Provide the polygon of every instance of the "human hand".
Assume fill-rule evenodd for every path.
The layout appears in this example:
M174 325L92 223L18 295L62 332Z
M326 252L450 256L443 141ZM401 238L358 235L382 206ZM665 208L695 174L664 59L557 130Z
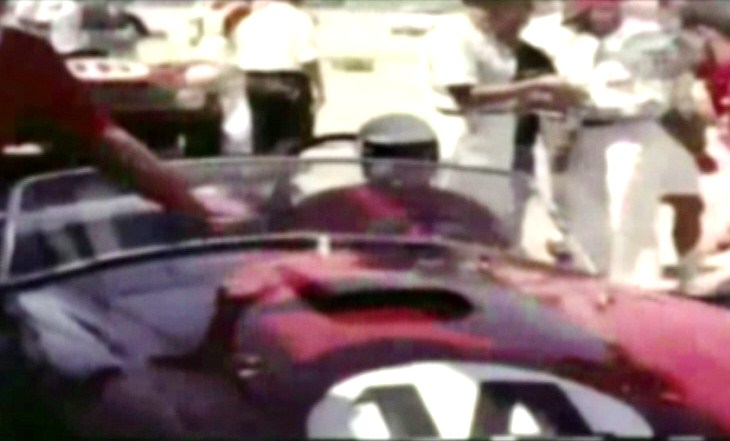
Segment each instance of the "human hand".
M553 75L549 75L530 80L522 103L523 107L527 107L536 110L550 110L564 112L573 107L578 106L588 100L589 96L587 92L583 89L567 82L563 79Z
M213 188L202 188L195 191L194 196L203 208L205 212L205 223L210 233L214 235L222 235L235 233L243 226L249 224L259 218L259 215L249 202L234 198L221 189Z

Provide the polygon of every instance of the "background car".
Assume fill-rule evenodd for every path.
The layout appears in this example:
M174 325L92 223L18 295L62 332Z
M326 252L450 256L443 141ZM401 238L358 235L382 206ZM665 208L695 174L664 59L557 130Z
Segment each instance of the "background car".
M95 102L110 112L115 121L152 147L170 156L212 156L220 154L224 145L223 126L226 115L232 113L237 105L248 105L243 90L243 75L234 68L226 65L206 62L184 62L153 64L146 64L119 58L101 57L72 58L66 62L71 72L88 86Z

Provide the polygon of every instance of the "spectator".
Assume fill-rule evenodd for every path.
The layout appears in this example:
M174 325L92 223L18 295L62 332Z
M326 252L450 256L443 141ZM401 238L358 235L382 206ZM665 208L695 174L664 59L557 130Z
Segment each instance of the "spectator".
M254 152L258 154L296 154L300 146L312 137L314 126L314 112L324 101L324 89L315 37L314 20L298 6L302 1L292 0L254 0L250 15L236 26L231 35L237 64L247 75L247 90L253 114Z
M704 81L710 96L714 113L713 117L724 119L728 116L730 101L730 6L720 2L704 1L700 3L689 2L682 11L682 17L683 27L690 31L697 45L700 56L698 60L698 75Z
M699 172L691 156L663 130L658 120L667 108L666 95L651 83L633 75L622 62L621 51L625 40L643 29L641 25L623 18L620 2L612 0L575 0L566 18L577 31L577 36L556 63L559 72L576 85L582 85L589 94L590 102L570 158L564 181L563 202L570 229L578 238L599 269L605 272L615 281L643 286L656 286L662 276L662 267L655 230L661 203L668 203L674 211L673 239L684 269L691 268L696 259L693 251L700 234L700 216L702 204L699 194Z
M191 41L196 59L209 60L215 62L229 62L232 55L229 38L240 22L247 17L251 10L249 2L241 0L199 0L193 7L190 23L193 29ZM221 153L231 156L252 153L252 131L251 110L246 92L241 81L226 82L226 90L220 92L222 109L224 118L222 130L223 136Z
M432 123L439 134L443 157L465 165L488 166L509 170L512 165L516 119L515 107L534 108L553 105L560 107L570 95L568 86L550 79L543 81L539 78L514 82L517 71L516 49L520 44L519 33L530 14L532 1L528 0L483 2L476 0L465 0L466 13L444 19L431 32L426 41L426 54L432 101L436 110Z
M574 33L569 27L565 26L563 18L563 1L538 0L535 3L538 7L533 15L522 31L521 36L522 40L539 49L553 60L574 37Z
M247 2L240 0L199 0L193 6L191 12L191 22L193 29L193 34L190 41L195 48L196 54L201 58L216 61L226 60L231 56L228 37L232 34L234 29L250 12L250 6Z
M550 69L542 55L535 57L536 51L520 41L520 30L531 14L532 2L528 0L483 2L476 0L465 0L466 13L446 18L435 27L427 38L426 57L434 109L429 119L439 136L442 151L441 157L461 165L492 168L507 171L512 170L515 161L518 115L520 111L530 112L537 109L550 108L561 111L581 98L572 87L551 77L518 78L518 66L521 60L524 67L533 67L535 58L540 58L541 64L538 74ZM514 216L515 221L510 223L516 235L521 231L522 203L525 199L518 190L516 201L504 200L504 207L493 207L499 215ZM465 188L471 185L468 174L456 173L448 176L446 185ZM520 143L531 137L528 130L520 133ZM516 179L515 184L522 183L525 179ZM488 201L493 205L494 197Z
M83 3L71 0L20 0L15 3L11 13L15 23L25 30L47 39L58 53L63 55L70 54L86 48L88 44L88 37L82 29L83 17Z
M730 144L730 106L730 3L719 1L687 2L681 13L686 39L699 55L694 59L698 62L697 72L703 84L701 91L705 93L700 108L710 126L707 135L708 149L720 163L726 162L727 149ZM730 230L728 226L730 215L727 202L727 184L724 180L724 172L707 181L715 184L704 187L704 196L707 204L705 246L712 252L714 247L726 250L730 241Z
M244 206L231 206L213 209L210 201L198 198L190 192L181 177L156 159L145 146L111 121L108 117L93 105L88 93L66 68L62 60L44 40L11 28L0 28L0 83L4 85L0 102L0 146L36 141L39 134L38 130L27 131L28 127L41 128L53 127L80 146L83 153L104 171L121 182L126 183L169 210L206 219L213 228L222 229L243 219L246 214ZM4 175L4 158L0 153L0 175ZM67 151L68 156L73 156L75 152Z

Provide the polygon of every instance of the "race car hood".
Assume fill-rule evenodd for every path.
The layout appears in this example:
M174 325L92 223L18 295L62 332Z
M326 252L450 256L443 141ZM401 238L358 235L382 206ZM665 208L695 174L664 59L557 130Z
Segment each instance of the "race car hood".
M603 359L606 355L603 347L584 333L549 318L535 321L530 299L509 295L508 291L486 279L471 279L460 277L455 268L433 267L419 268L402 256L393 256L389 259L379 256L377 261L365 254L337 252L326 256L316 253L287 255L253 263L227 281L220 292L219 304L246 304L259 311L262 319L273 326L279 334L293 333L281 341L294 343L287 349L295 362L310 362L339 348L372 340L400 338L423 338L435 343L442 343L465 351L507 349L516 356L528 347L531 355L539 357ZM477 329L460 325L453 329L448 325L466 320L478 311L487 314L485 333L470 334L462 331ZM333 335L321 338L309 331L305 339L298 329L321 330ZM549 340L534 348L531 343L540 337ZM243 345L248 338L240 335L233 338ZM275 313L281 310L286 311L286 319Z
M420 268L407 258L373 259L366 255L337 252L326 256L317 253L287 254L249 262L230 278L219 293L218 310L210 328L209 341L226 342L234 361L248 359L251 354L264 361L265 367L251 379L242 380L252 393L267 397L267 401L305 408L320 397L322 392L338 380L358 372L419 361L436 360L507 363L546 371L582 382L630 401L649 403L657 407L683 408L690 400L694 406L704 395L697 390L698 395L688 394L686 389L693 386L665 370L652 371L643 363L650 354L632 346L630 354L624 351L620 340L610 338L602 329L587 326L538 294L527 294L514 275L522 270L526 282L533 282L526 277L536 272L550 278L549 272L505 261L485 263L486 267L477 270L464 268L454 261ZM568 273L553 275L553 282L544 284L554 289L562 285L562 296L585 295L588 305L598 300L597 294L585 292L595 280ZM705 406L711 416L718 416L717 411ZM703 369L715 370L718 366L704 365Z
M131 267L19 297L12 312L26 328L33 358L68 377L83 379L108 369L154 376L159 382L190 370L207 378L221 378L266 416L268 427L282 428L277 436L302 437L310 409L338 382L374 370L425 362L497 364L535 371L575 382L627 403L647 418L657 434L730 432L729 392L719 386L730 371L730 358L724 349L730 330L730 318L724 310L689 301L606 286L600 279L510 259L499 254L474 255L445 247L424 248L390 247L344 251L325 243L316 251L280 251L248 252L227 264L207 256L163 271L151 263L146 273ZM99 301L99 286L120 290L109 303ZM201 287L210 295L203 300ZM150 317L169 317L154 322Z
M300 401L305 409L331 384L358 372L425 360L446 360L468 362L497 362L537 369L587 384L631 402L638 406L682 415L682 408L701 409L703 415L717 421L730 421L725 404L730 396L714 389L730 369L730 365L720 345L730 330L730 320L724 312L690 302L615 290L607 295L601 280L566 272L561 274L547 268L501 259L486 259L475 272L452 264L422 268L403 259L371 259L359 254L337 253L325 257L312 253L272 257L246 267L229 279L219 293L219 309L210 331L217 341L228 341L234 358L254 354L265 361L266 367L247 388L264 395L281 397L288 406ZM692 323L705 322L708 339L696 341L697 332ZM660 316L655 323L635 318L651 315ZM679 337L690 337L686 345Z

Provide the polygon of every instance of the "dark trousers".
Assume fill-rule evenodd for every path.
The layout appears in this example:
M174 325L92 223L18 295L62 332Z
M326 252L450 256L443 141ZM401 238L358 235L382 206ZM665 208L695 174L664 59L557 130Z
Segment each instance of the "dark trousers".
M253 131L253 146L254 154L261 155L295 155L301 150L302 146L312 138L314 125L313 100L309 79L305 74L293 72L246 72L247 79L246 90L252 111Z

